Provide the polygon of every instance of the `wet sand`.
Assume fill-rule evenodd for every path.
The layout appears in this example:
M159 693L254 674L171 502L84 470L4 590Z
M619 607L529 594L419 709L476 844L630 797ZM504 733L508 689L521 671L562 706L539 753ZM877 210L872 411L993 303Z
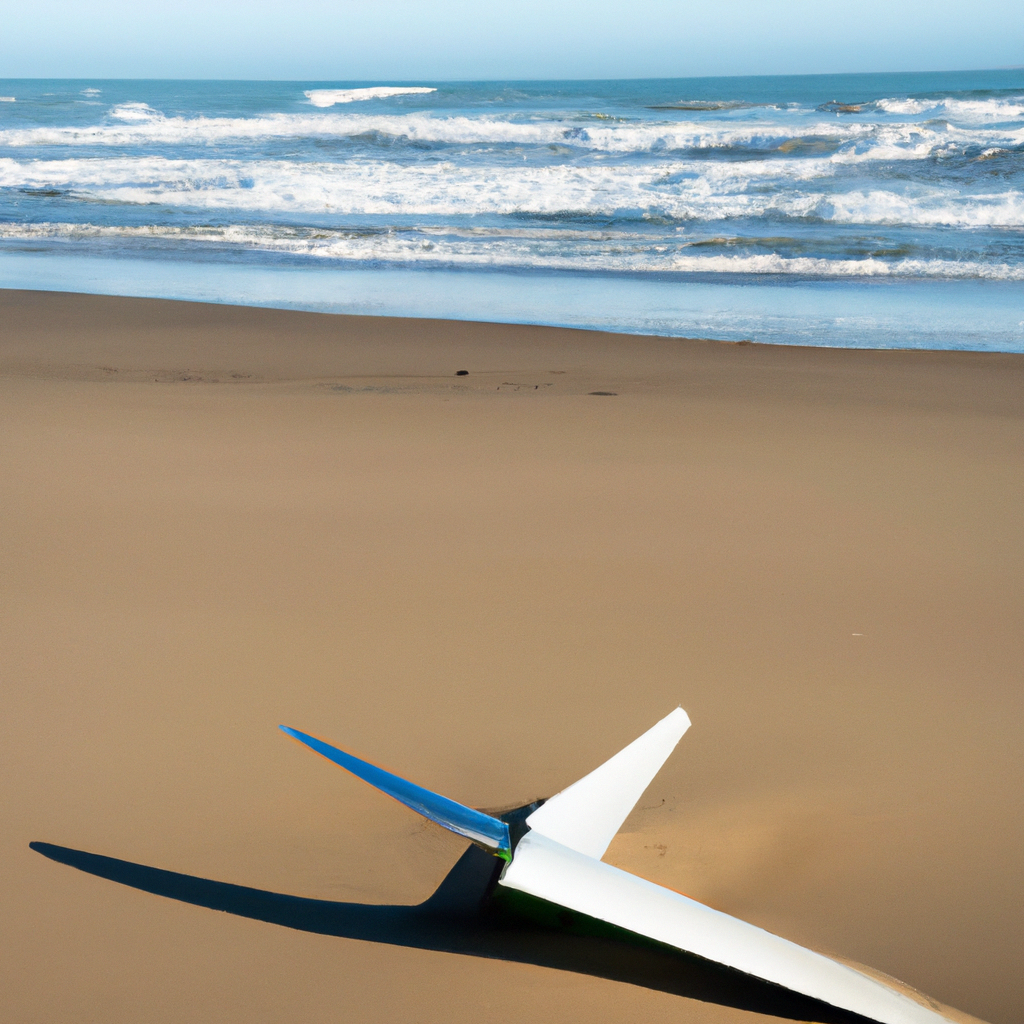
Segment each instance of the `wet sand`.
M681 703L694 724L610 849L608 860L794 940L880 970L992 1024L1017 1022L1024 999L1024 729L1024 357L992 354L834 351L608 335L546 328L350 317L59 294L0 292L0 596L4 713L0 718L1 988L8 1021L504 1021L519 1014L554 1021L755 1022L763 1016L619 983L532 966L313 935L166 900L54 864L27 848L36 839L213 879L330 900L409 904L428 897L464 846L280 735L278 722L316 733L453 798L484 809L521 804L564 788Z

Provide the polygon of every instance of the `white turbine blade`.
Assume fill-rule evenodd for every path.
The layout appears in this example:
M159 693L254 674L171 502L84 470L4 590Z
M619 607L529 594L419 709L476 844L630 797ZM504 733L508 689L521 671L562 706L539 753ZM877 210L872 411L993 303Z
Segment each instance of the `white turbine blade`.
M948 1024L948 1019L858 971L686 897L559 844L533 830L520 840L499 884L627 930L860 1015L881 1024Z
M547 801L525 820L529 828L575 851L600 859L630 812L691 724L683 708L677 708L639 738L592 772Z

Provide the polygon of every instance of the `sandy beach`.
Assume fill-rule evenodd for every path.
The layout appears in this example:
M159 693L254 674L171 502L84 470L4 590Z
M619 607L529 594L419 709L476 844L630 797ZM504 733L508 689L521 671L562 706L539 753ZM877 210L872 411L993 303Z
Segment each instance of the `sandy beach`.
M1015 1024L1024 1004L1024 355L832 350L602 334L551 328L359 317L39 292L0 291L0 636L3 648L0 815L3 1019L15 1022L268 1024L302 1019L390 1024L509 1020L754 1024L757 1013L543 967L309 934L161 898L57 865L28 849L34 839L273 892L371 904L425 900L465 845L281 736L279 722L312 732L470 806L503 809L557 793L681 704L694 724L612 846L607 860L800 943L874 968L990 1024Z

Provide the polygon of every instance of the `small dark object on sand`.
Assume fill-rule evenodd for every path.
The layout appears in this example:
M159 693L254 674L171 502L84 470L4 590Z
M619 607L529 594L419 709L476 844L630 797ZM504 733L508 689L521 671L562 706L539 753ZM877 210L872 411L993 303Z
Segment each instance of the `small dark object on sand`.
M589 393L590 395L601 396L615 396L618 394L616 392L606 391L594 391Z
M463 376L468 375L469 371L463 369L461 370L456 371L456 375L461 376Z

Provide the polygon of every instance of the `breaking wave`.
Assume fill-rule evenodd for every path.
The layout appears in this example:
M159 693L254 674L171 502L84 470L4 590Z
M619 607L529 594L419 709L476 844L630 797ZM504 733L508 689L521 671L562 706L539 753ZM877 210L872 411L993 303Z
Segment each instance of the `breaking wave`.
M381 99L407 95L418 95L436 92L436 88L428 87L367 87L369 88L307 90L304 94L315 107L328 107L339 104L375 99Z
M842 224L1024 228L1024 190L1014 189L967 194L958 187L845 189L836 186L836 167L831 158L707 163L693 160L666 160L639 165L610 163L531 166L456 165L450 162L409 164L369 159L332 162L254 161L211 159L175 160L158 156L21 161L0 158L0 188L56 198L60 193L84 199L140 205L160 204L189 209L247 210L252 212L400 216L531 215L549 217L656 217L675 222L716 221L734 218L797 218Z
M1018 75L1008 87L898 93L890 75L876 93L823 102L835 91L798 99L774 92L778 84L665 83L376 86L306 90L288 83L104 83L102 90L75 82L59 97L48 86L2 86L18 92L17 107L0 104L0 243L4 248L114 253L156 251L237 261L302 258L341 263L622 272L848 278L1024 279L1024 92Z
M773 149L795 136L774 126L757 124L709 125L697 122L597 125L576 122L573 118L545 121L423 114L271 114L258 117L195 117L167 116L143 103L124 103L110 110L111 123L82 126L45 126L0 130L0 147L59 146L141 146L197 145L278 139L365 139L375 136L412 142L456 145L497 144L541 146L559 145L586 150L601 150L624 154L729 147ZM870 136L871 126L823 123L803 125L800 135L825 135L841 143ZM1015 144L1003 132L991 144Z
M888 114L946 116L956 120L979 121L1009 121L1024 117L1024 97L971 99L948 97L935 99L887 98L876 101L874 107Z
M505 238L486 232L454 232L446 228L368 231L312 229L253 225L125 226L61 223L18 224L0 222L0 241L39 241L124 240L229 246L358 263L392 263L481 268L577 270L745 275L782 275L808 277L929 278L1024 281L1024 267L967 260L918 259L827 259L819 257L784 257L777 254L707 255L687 251L692 245L683 241L670 253L637 235L597 235L584 232L526 231ZM588 242L585 248L566 247L565 242Z
M365 145L376 139L430 145L563 147L572 150L642 155L672 152L727 150L808 154L830 150L837 160L917 160L969 149L1024 147L1024 125L960 126L945 122L891 124L868 121L831 121L805 111L790 120L639 120L597 121L574 115L538 118L421 114L275 113L251 117L169 116L143 102L126 102L111 107L106 123L0 129L0 147L134 147L203 146L288 139L303 140L356 140Z
M131 100L113 104L103 120L95 123L0 128L0 147L85 146L147 147L257 143L275 139L384 141L439 145L495 145L562 146L576 151L622 155L714 151L811 155L828 151L839 160L920 160L973 148L1024 147L1024 99L946 99L881 99L865 106L888 116L880 119L869 116L822 118L820 110L766 108L748 103L701 101L651 106L659 118L613 117L576 112L526 115L407 113L356 114L322 113L272 113L246 117L167 115L144 101ZM311 89L304 94L318 108L369 99L436 92L434 87L381 86L358 89ZM860 104L839 104L837 109L863 111ZM902 122L888 115L904 115Z

